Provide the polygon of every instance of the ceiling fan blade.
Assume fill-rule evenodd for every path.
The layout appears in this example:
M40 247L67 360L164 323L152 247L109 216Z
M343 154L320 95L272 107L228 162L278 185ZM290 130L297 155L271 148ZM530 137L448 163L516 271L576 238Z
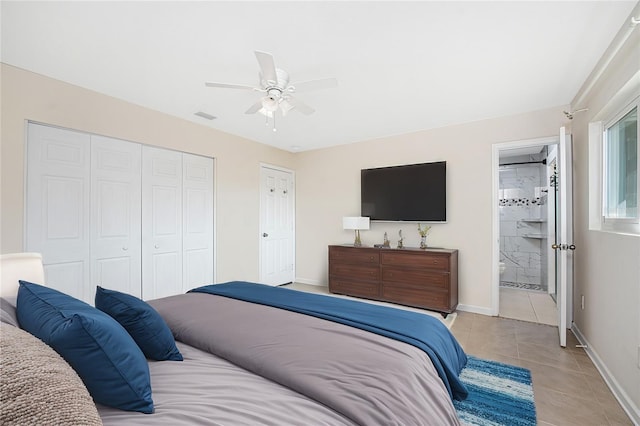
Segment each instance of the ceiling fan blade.
M294 105L293 105L286 99L282 99L282 100L279 104L280 109L283 116L284 117L286 116L288 112L292 109L294 109Z
M260 110L261 109L263 105L261 100L259 100L251 106L245 113L246 114L253 114Z
M338 86L338 82L336 78L326 78L324 79L314 80L295 83L288 86L288 90L292 89L291 91L296 93L306 91L316 90L323 89L334 88Z
M287 100L295 109L306 115L309 115L316 111L312 108L296 98L293 97L288 95Z
M259 51L254 51L260 67L261 71L262 78L272 84L277 84L278 80L274 60L272 55L268 53Z
M205 86L209 87L228 88L234 89L253 90L259 90L251 86L235 84L220 83L214 82L205 82Z

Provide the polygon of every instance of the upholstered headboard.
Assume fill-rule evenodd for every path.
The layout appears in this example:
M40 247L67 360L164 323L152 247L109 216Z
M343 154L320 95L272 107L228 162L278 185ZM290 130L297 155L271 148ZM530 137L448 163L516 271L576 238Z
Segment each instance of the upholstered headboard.
M82 380L71 366L51 347L25 330L20 329L15 314L15 309L4 305L5 301L15 306L20 279L44 285L44 272L41 255L37 253L17 253L0 255L0 295L4 300L0 301L1 311L0 344L3 360L0 364L0 371L3 381L0 391L0 398L2 405L0 412L0 424L76 424L101 426L102 422L92 398ZM14 309L14 314L8 313L10 309Z
M42 256L38 253L14 253L8 254L0 255L0 296L10 301L15 301L18 292L19 284L19 280L24 280L39 284L44 285L44 270L42 260Z

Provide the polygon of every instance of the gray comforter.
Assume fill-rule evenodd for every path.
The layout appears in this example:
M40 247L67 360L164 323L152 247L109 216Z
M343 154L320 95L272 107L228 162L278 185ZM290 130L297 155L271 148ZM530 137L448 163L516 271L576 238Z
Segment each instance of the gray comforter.
M152 415L121 410L97 404L98 412L105 426L180 426L203 425L219 426L294 425L354 425L349 420L329 408L278 384L256 375L216 356L177 341L178 347L184 358L184 362L166 361L149 361L155 411ZM308 422L301 419L313 419Z
M150 415L130 413L99 407L105 424L212 424L237 425L243 424L412 425L455 425L459 422L448 394L427 355L413 346L355 328L321 319L270 307L202 293L191 293L157 300L151 302L171 328L177 340L190 346L180 345L185 362L151 362L152 389L157 413ZM214 368L204 368L201 355L215 364ZM201 351L216 355L211 357Z

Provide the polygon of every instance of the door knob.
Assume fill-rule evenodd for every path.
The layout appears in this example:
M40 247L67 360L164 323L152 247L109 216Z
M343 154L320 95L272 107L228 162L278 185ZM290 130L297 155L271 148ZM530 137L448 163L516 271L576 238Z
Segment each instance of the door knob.
M264 237L268 237L268 233L263 233L262 236Z
M128 249L128 247L122 247L123 252L124 251L127 251Z
M153 246L157 249L160 247L158 246L160 245L156 244Z
M551 247L552 249L557 250L557 249L564 250L575 250L576 248L577 247L573 244L569 245L565 244L553 244Z

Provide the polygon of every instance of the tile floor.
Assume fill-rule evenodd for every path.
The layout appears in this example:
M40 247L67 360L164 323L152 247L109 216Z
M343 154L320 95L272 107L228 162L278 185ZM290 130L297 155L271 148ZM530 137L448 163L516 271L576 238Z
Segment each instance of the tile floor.
M546 292L532 291L520 289L500 287L499 317L508 318L537 323L557 326L557 312L556 305L552 298Z
M520 366L529 369L532 374L538 425L570 426L575 425L585 426L634 425L614 397L599 373L583 349L574 347L579 343L572 333L568 331L567 348L563 349L558 344L557 327L510 319L486 316L459 311L451 330L468 354L483 358Z
M538 423L541 426L604 426L633 425L613 395L597 370L583 349L574 347L579 343L572 333L568 331L567 348L563 349L558 344L557 327L519 320L488 316L459 311L450 329L467 353L482 358L524 367L531 370ZM328 293L327 287L293 284L286 287L306 291Z

